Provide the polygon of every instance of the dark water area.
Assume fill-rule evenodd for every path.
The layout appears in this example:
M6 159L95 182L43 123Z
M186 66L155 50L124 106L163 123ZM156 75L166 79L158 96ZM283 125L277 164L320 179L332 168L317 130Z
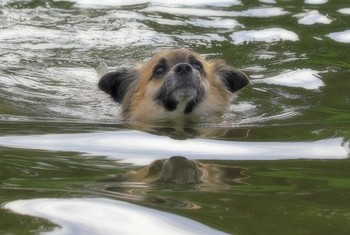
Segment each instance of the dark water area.
M349 160L350 116L350 24L350 5L347 1L307 0L298 2L269 0L253 1L226 0L220 1L203 0L189 1L91 1L87 0L53 1L0 1L0 234L247 234L347 234L350 230L350 164ZM208 58L222 58L229 64L246 72L251 77L251 84L239 92L227 113L219 119L202 119L195 123L184 123L180 126L170 122L130 123L121 120L119 106L97 87L98 78L94 68L102 61L114 69L143 62L164 48L190 48ZM113 175L139 169L155 160L181 155L191 160L197 160L218 170L208 182L187 184L103 180Z

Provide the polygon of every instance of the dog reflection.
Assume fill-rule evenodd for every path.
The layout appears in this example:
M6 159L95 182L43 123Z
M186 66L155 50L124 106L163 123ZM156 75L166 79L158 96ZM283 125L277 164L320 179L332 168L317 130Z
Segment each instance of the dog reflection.
M243 173L244 169L236 167L229 167L212 164L205 164L195 160L191 160L181 156L174 156L168 159L162 159L156 160L139 170L119 174L114 177L109 179L108 181L138 182L157 183L189 184L195 184L206 183L213 184L230 183L228 184L242 183L243 179L247 178Z

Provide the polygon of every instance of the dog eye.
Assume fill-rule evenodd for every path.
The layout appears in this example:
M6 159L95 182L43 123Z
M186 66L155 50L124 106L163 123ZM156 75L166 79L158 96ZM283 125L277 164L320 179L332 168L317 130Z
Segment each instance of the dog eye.
M203 69L202 64L197 62L196 62L192 64L192 67L197 70L200 71Z
M160 75L164 74L166 70L165 67L161 66L157 66L159 67L156 67L154 71L154 75L160 76Z

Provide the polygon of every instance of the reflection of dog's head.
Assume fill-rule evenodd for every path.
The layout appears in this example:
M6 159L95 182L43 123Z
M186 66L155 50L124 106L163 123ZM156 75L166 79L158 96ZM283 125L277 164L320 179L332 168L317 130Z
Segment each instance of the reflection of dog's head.
M245 86L249 83L248 78L244 73L229 66L224 62L220 60L215 60L207 61L194 52L184 49L168 49L157 54L144 64L128 69L123 69L105 74L99 81L99 88L110 94L116 101L121 103L122 107L122 115L124 119L135 120L144 120L163 119L181 117L187 116L191 117L216 114L223 114L227 109L232 99L232 94Z
M160 183L190 184L196 184L203 183L219 185L224 185L221 183L234 184L239 184L244 182L242 180L248 177L242 172L246 169L232 166L222 166L214 164L206 164L199 161L188 159L182 156L173 156L168 159L159 159L152 162L148 165L136 171L130 171L126 173L119 173L112 177L100 181L109 182L137 182Z

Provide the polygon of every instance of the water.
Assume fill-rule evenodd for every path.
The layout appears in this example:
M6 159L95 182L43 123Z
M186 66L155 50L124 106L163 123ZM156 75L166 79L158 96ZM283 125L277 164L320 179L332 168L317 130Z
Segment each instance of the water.
M250 2L237 0L209 1L94 1L82 0L60 1L0 1L0 205L0 234L132 234L150 231L154 234L221 234L347 234L350 229L349 131L350 125L349 3L345 1L310 0L297 2L264 0ZM221 58L250 75L251 85L242 90L227 114L221 120L203 120L178 126L168 123L129 124L119 120L119 107L105 94L96 87L98 79L94 69L102 60L114 69L144 61L160 50L175 47L190 48L209 58ZM235 176L226 174L213 183L183 185L103 181L111 175L136 170L156 159L166 158L179 155L214 165L221 169L241 169L241 175Z

